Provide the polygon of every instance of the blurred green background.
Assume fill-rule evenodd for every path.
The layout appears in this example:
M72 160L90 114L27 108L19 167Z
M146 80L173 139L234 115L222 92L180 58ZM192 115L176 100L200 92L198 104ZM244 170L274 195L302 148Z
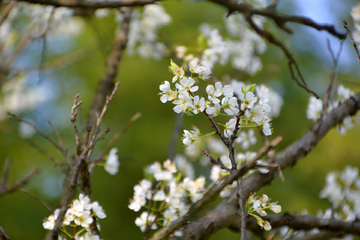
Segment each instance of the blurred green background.
M170 103L164 104L159 101L159 85L165 80L171 81L172 75L168 69L170 58L165 58L159 61L132 56L124 55L119 67L119 71L116 80L121 82L119 89L103 121L103 129L108 125L111 129L108 139L122 129L130 118L137 112L141 112L142 117L113 145L119 149L118 156L122 159L119 173L115 176L111 176L100 167L95 169L92 176L93 192L93 199L101 204L107 213L107 218L100 220L102 239L142 239L142 233L134 223L135 219L139 214L128 209L129 200L133 195L133 186L143 178L143 167L155 161L164 161L167 157L169 145L176 116ZM25 112L19 116L35 119L36 125L53 139L57 138L46 121L53 121L58 127L62 138L70 153L74 152L74 138L69 115L74 96L79 93L83 104L80 109L79 124L81 128L85 126L88 111L96 88L104 72L105 58L101 52L110 48L115 28L114 15L102 19L92 18L104 33L103 37L108 45L99 45L94 30L88 20L84 20L85 24L79 37L75 40L59 44L71 50L82 50L88 52L88 57L60 70L44 74L41 83L35 73L30 80L36 84L50 84L53 90L54 100L41 104L35 113ZM283 212L299 213L306 208L310 214L315 215L318 209L325 209L330 207L329 201L319 198L319 192L324 186L327 172L337 170L342 171L346 165L359 166L359 141L360 126L355 126L353 130L341 137L334 128L311 153L294 167L284 171L285 181L275 180L271 185L262 189L260 193L266 193L283 207ZM273 136L282 135L284 140L275 151L280 151L304 134L313 123L306 119L306 107L310 95L302 89L291 79L284 54L276 48L268 44L268 49L262 56L263 70L252 76L219 65L215 67L214 73L220 80L224 74L230 74L233 78L242 79L247 82L264 83L274 87L281 92L284 102L280 116L272 121ZM40 197L54 208L57 204L62 192L62 183L64 176L59 167L55 167L52 161L30 146L18 133L19 123L10 117L0 123L0 170L8 156L12 161L9 183L13 183L36 166L41 172L26 188L29 192ZM340 42L328 34L293 24L288 24L294 31L294 35L288 35L275 29L270 19L265 25L268 30L272 31L290 47L310 88L322 96L329 80L332 64L326 43L328 37L331 41L333 49L336 53ZM211 3L200 1L167 1L162 3L166 10L172 16L172 24L161 29L161 38L169 41L174 45L196 46L199 23L207 22L224 31L223 16L227 13L225 9ZM0 224L12 239L43 239L47 231L42 228L43 219L51 214L38 201L18 191L0 197ZM319 1L323 3L317 5L319 14L314 16L318 22L324 22L335 25L339 31L343 31L342 20L346 20L351 24L350 9L357 1ZM355 93L359 92L359 79L360 73L356 57L348 38L338 67L343 85L352 89ZM279 6L279 11L284 13L311 16L315 12L309 1L282 1ZM193 123L200 128L209 129L209 123L201 116L184 118L183 129L189 129ZM34 135L31 140L53 155L61 157L48 142L38 135ZM239 239L239 235L224 228L210 239ZM26 54L38 61L40 56L29 50ZM94 155L100 152L106 141L102 141L97 147ZM180 139L177 144L177 152L182 153L183 147ZM256 151L261 144L258 137L258 144L250 149ZM56 53L48 53L48 59L55 58Z

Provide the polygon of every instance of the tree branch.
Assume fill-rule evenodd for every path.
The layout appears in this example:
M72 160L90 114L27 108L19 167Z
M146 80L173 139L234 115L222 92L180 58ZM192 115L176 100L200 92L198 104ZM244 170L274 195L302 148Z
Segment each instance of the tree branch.
M3 194L12 192L18 190L29 183L29 181L39 174L39 169L37 168L34 169L13 185L11 186L7 186L7 182L9 177L10 167L11 162L8 158L5 162L3 172L3 176L0 185L0 196Z
M296 230L310 230L314 228L318 228L320 230L325 230L333 232L344 232L348 234L355 234L360 235L360 222L348 222L340 221L332 219L326 219L318 218L313 216L305 215L293 215L286 213L282 214L275 214L262 217L265 220L269 221L272 227L276 228L284 226L287 226ZM247 219L247 223L248 229L254 232L264 231L258 226L255 218L251 217ZM240 223L240 219L234 222L234 230Z
M344 27L347 31L353 44L353 46L356 52L358 59L360 65L360 54L356 43L354 39L351 31L347 25L347 22L345 21L343 21L343 25Z
M239 12L243 14L264 16L273 19L280 29L284 30L284 26L287 22L291 22L296 23L310 27L320 31L321 30L327 31L327 32L340 39L344 39L346 37L346 33L341 33L336 30L333 25L325 24L320 24L315 22L311 19L306 17L298 16L291 16L279 13L274 10L274 8L260 9L247 4L237 4L236 1L226 0L208 0L228 8L230 13L235 12ZM286 32L291 33L291 30L287 29Z
M312 126L309 131L283 151L270 158L269 162L277 163L283 169L295 165L299 159L307 155L318 143L326 134L329 130L341 122L346 116L355 114L360 108L360 93L349 99L331 112L327 114ZM220 229L229 227L234 219L230 218L233 214L238 212L238 202L234 193L231 196L225 199L212 210L207 212L206 215L187 225L184 230L184 235L180 239L207 239ZM235 172L222 180L219 184L199 201L195 203L188 213L183 217L175 221L167 227L162 228L153 235L152 239L169 239L172 232L188 222L192 216L199 212L200 209L199 204L202 210L206 205L217 197L222 188L226 186L224 183L230 183L235 179L243 175L248 169L245 168L251 163L247 163ZM263 174L256 172L243 180L243 191L244 199L248 198L250 194L256 192L264 186L271 183L276 177L276 170L272 170L267 174ZM207 199L210 192L212 200Z
M91 9L106 8L117 8L124 7L137 6L141 6L154 3L157 1L155 0L113 0L115 1L110 0L106 0L104 1L100 0L90 1L68 0L24 0L21 2L35 3L33 4L51 5L57 7L81 8Z

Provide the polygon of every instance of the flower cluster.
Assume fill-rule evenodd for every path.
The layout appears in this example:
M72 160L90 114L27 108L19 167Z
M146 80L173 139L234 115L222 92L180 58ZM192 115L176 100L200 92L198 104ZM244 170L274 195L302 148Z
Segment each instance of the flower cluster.
M351 11L351 15L353 19L355 30L353 31L353 35L354 39L357 44L360 44L360 3L353 7Z
M272 110L268 103L270 99L259 99L253 92L255 89L255 84L250 85L245 89L243 86L239 92L234 93L235 88L231 85L222 85L221 82L216 82L214 85L210 84L206 87L207 99L194 94L199 90L199 86L195 85L195 79L199 78L205 80L209 78L211 74L210 69L198 64L198 59L194 58L189 64L189 68L191 72L191 77L185 77L185 72L183 68L178 66L172 60L170 68L174 75L172 82L176 84L174 89L167 80L160 86L161 94L160 100L164 103L171 101L175 104L174 111L177 113L185 113L189 115L205 112L207 116L214 117L219 115L234 116L224 125L224 137L229 138L238 126L251 127L262 126L264 134L268 136L272 134L270 126L270 119L267 114ZM184 131L183 142L189 151L194 148L193 143L197 140L202 137L198 128L194 127L192 131ZM193 78L193 74L199 75ZM239 116L242 119L238 120ZM236 126L237 122L240 125Z
M64 217L63 224L61 230L64 234L72 239L74 238L80 240L90 239L93 240L100 240L99 236L93 235L90 231L90 225L93 221L93 217L96 217L100 219L103 219L107 216L98 202L91 202L89 197L80 194L78 199L74 200L72 204L68 208ZM48 230L53 230L57 219L60 213L60 209L56 209L52 215L45 219L43 223L43 227ZM75 229L80 227L81 229L76 232L73 237L66 229L66 226L72 227ZM61 237L62 240L67 238ZM85 234L81 234L85 231Z
M153 184L151 180L144 179L138 184L134 186L134 197L130 200L129 208L137 212L146 205L150 209L145 211L135 220L135 224L143 231L146 229L157 229L157 223L165 226L175 220L180 216L186 214L189 208L189 203L194 203L202 198L205 184L205 177L200 177L193 181L188 177L182 178L174 161L166 160L162 167L160 163L156 162L147 168L147 173L150 174L150 177L156 180L158 184ZM179 231L175 234L180 235Z
M312 96L309 100L306 113L307 113L307 118L312 120L315 121L319 119L321 115L323 108L323 103L321 99L316 99L316 98ZM341 85L339 85L337 89L337 101L332 102L334 103L329 104L329 108L326 110L329 112L340 104L344 102L352 96L354 96L354 93L349 89L345 88ZM344 135L346 134L346 130L349 129L353 128L354 122L355 122L355 118L350 116L348 116L344 118L342 123L338 125L338 130L339 134Z
M224 17L225 25L228 35L232 38L223 39L218 29L212 28L209 24L205 23L200 26L200 31L205 38L207 47L203 52L201 60L202 63L209 68L212 69L217 62L224 66L230 59L233 68L235 69L244 71L249 74L254 74L263 68L260 58L256 55L266 52L266 45L264 40L253 31L248 28L244 17L240 14L232 14L229 16ZM259 27L262 27L264 19L259 17L255 17L254 20Z
M137 10L132 13L132 19L129 32L127 47L127 52L130 54L134 54L136 50L140 56L146 58L152 58L156 60L160 59L167 54L166 46L162 42L158 42L158 35L159 29L163 26L168 25L171 21L171 17L165 12L163 7L159 4L149 4L144 7L144 10L141 15Z
M320 193L320 198L326 198L332 203L332 208L326 209L323 215L321 211L317 216L329 219L333 215L337 220L348 221L354 221L356 218L360 220L360 182L359 171L357 167L346 166L342 173L335 172L331 172L327 174L326 179L326 184L324 188Z
M256 218L258 225L263 228L267 231L271 231L271 226L269 222L268 221L264 221L260 216L265 216L268 214L265 210L269 209L275 213L277 213L281 212L281 206L274 202L270 202L270 200L268 196L264 194L260 197L256 196L254 194L249 197L249 198L247 202L248 208L248 214Z

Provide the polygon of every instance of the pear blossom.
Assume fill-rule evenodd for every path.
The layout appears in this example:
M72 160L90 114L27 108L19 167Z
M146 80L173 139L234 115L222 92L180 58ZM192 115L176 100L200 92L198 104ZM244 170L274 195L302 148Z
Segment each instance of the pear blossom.
M195 147L193 143L201 136L200 132L198 128L194 126L193 129L194 130L187 131L189 130L184 130L183 139L183 143L186 147L188 151L191 151L195 149Z
M177 95L177 91L175 91L171 90L171 87L169 82L168 81L164 81L164 84L160 85L160 87L159 87L162 92L161 94L160 92L161 97L161 99L160 97L161 102L166 103L167 101L171 101L175 99L176 99Z
M339 96L340 102L343 102L350 98L350 97L354 95L354 94L350 89L344 88L344 86L343 85L339 85L337 89L337 95Z
M270 124L267 122L266 121L263 125L263 132L265 136L269 136L272 135L272 132Z
M182 237L183 233L181 230L177 230L174 232L174 236L177 237Z
M136 218L135 223L139 228L140 226L141 231L144 232L148 225L151 225L151 229L157 229L157 227L156 223L153 223L155 219L155 216L150 214L150 215L145 211L139 216L141 217Z
M213 85L209 85L206 87L206 91L208 95L208 99L214 103L215 104L217 104L221 101L216 97L220 97L222 94L222 86L220 82L216 82L215 84L215 88Z
M193 58L189 63L189 68L190 72L194 73L197 72L197 68L199 65L199 59L197 58Z
M134 196L134 198L130 200L130 204L128 205L129 209L133 210L133 211L137 212L142 208L140 207L145 206L146 202L146 199L144 198L142 198L138 196Z
M205 111L208 114L213 117L218 116L220 113L221 108L220 104L214 104L214 106L207 107Z
M109 174L114 175L119 171L120 161L119 163L118 154L117 156L118 149L116 148L112 148L110 151L109 155L105 164L105 169Z
M180 84L176 83L175 85L178 90L179 88L179 91L186 91L195 92L200 88L197 86L192 86L195 84L195 80L190 77L189 78L185 77L184 76L180 82Z
M232 181L234 182L230 185L227 185L220 193L220 197L223 198L230 196L231 192L231 190L237 186L237 182L236 181Z
M242 112L243 111L246 109L251 109L254 105L257 100L257 98L254 94L253 92L248 92L245 94L241 92L239 96L241 101L242 101L241 108Z
M177 106L174 107L174 111L179 114L179 113L183 112L185 113L189 113L194 107L193 108L192 100L188 92L184 91L180 91L182 92L179 92L178 98L172 102Z
M70 225L71 222L74 221L74 216L72 208L68 208L68 209L65 214L63 222L64 225Z
M236 115L240 112L239 111L238 101L236 97L229 97L231 98L226 97L222 99L222 107L227 114L230 115Z
M354 122L353 124L354 119L350 116L348 116L344 118L341 124L339 124L337 130L338 128L338 132L340 135L344 135L346 134L346 130L348 129L352 129L354 126Z
M250 117L251 116L252 121L256 123L257 124L261 125L266 122L269 122L269 118L267 115L268 112L270 112L271 108L267 103L268 101L268 99L261 99L258 104L249 111L246 112L246 116L248 112L251 115L246 117Z
M90 200L87 196L85 196L82 194L79 195L79 201L77 198L73 203L72 212L75 216L79 216L78 217L82 215L84 211L89 210L90 210L92 206Z
M193 109L195 110L191 111L195 114L200 113L198 112L203 112L205 109L205 100L202 96L201 99L199 96L195 96L193 99Z
M241 131L238 138L236 140L237 143L242 143L242 149L246 150L247 149L252 145L256 144L257 140L255 136L255 133L253 129L250 129L247 134L245 131Z
M195 72L198 73L200 78L204 80L206 80L210 78L211 76L211 70L208 68L204 66L197 66Z
M92 203L92 210L97 217L101 219L107 218L106 217L106 215L102 208L97 201L96 201Z
M79 225L80 227L80 225L85 228L86 228L93 222L93 218L91 216L91 212L89 211L84 211L80 214L82 215L77 215L74 220L75 224Z
M281 96L276 92L264 85L259 85L261 86L256 86L256 93L259 98L264 99L268 99L268 105L270 106L271 112L270 110L267 114L271 117L277 117L280 113L281 108L283 104L283 100Z
M169 159L167 159L163 164L164 168L168 170L169 172L173 173L177 172L176 166L175 162L174 162Z
M224 132L224 136L228 138L231 137L236 127L236 125L237 119L235 118L231 118L225 125Z
M189 179L194 179L195 175L195 171L193 165L187 160L185 156L178 154L175 157L175 162L178 169L180 173L186 177L191 178Z
M161 27L168 25L171 21L170 15L166 13L163 7L159 4L150 4L145 6L141 15L139 11L134 11L132 15L132 22L130 26L129 33L127 48L127 52L130 54L134 54L136 51L141 56L145 58L152 58L156 60L160 59L164 56L168 54L166 47L162 42L158 42L158 33Z
M233 91L233 89L231 85L225 85L222 89L222 94L227 98L232 98L234 94Z
M358 4L354 6L351 10L351 15L354 21L360 21L360 4Z
M307 118L312 120L315 121L320 118L323 106L321 99L317 99L313 96L311 96L309 100L309 103L307 107Z
M170 207L165 210L163 214L164 218L164 226L167 226L170 222L174 221L179 218L178 217L177 213L175 209Z
M221 175L222 169L217 165L213 165L211 169L210 178L213 182L217 182L220 178L220 173Z
M269 222L262 219L261 216L267 216L266 209L269 209L278 214L281 210L281 206L275 203L269 202L269 197L265 194L262 195L262 197L255 196L255 194L254 194L249 197L249 198L247 202L248 205L250 205L248 214L252 216L257 220L257 224L265 230L267 231L271 230L271 226ZM254 214L255 211L258 214Z
M88 232L86 233L82 236L75 236L75 240L100 240L100 237L97 235L90 235L92 234Z
M56 209L54 213L55 214L50 215L43 223L43 227L48 230L53 230L55 225L55 221L56 221L59 215L60 211L60 209Z
M272 204L271 203L270 208L274 213L278 213L281 212L281 206L276 204Z
M154 194L153 199L155 201L162 201L166 199L166 196L164 191L160 190L161 191L158 191Z
M259 172L263 174L267 174L269 171L270 170L266 167L258 167ZM264 166L268 165L267 163L261 160L257 160L256 163L262 165L266 165Z
M349 187L358 177L358 175L359 171L357 167L352 168L351 166L347 165L344 170L340 176L340 180L344 183L346 187Z
M185 56L187 49L185 46L177 46L176 48L175 46L176 57L180 59L181 59Z

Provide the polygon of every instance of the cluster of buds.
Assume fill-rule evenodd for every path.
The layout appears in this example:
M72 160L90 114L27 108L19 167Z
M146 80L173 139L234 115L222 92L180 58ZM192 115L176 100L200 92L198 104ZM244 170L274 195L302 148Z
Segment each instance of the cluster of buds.
M101 207L98 202L91 202L89 197L80 194L78 199L74 200L72 204L68 208L64 217L63 224L61 230L65 235L71 239L81 240L86 239L96 240L100 240L99 235L92 235L90 229L90 225L95 220L92 218L96 217L100 219L105 219L106 215ZM48 230L53 230L55 226L56 221L60 213L60 209L56 209L52 215L45 219L43 223L43 227ZM72 235L66 230L66 226L74 228L74 235ZM60 236L59 239L67 239L64 237ZM98 224L98 228L100 227Z
M135 223L143 232L152 229L157 229L157 224L164 226L166 226L173 221L187 213L188 210L191 203L194 203L201 199L203 195L205 183L205 177L200 177L195 180L194 181L187 177L183 178L182 177L173 161L166 160L162 166L158 161L146 168L150 178L154 179L158 182L155 184L150 180L144 179L138 184L134 186L134 197L130 201L129 208L137 212L142 208L146 206L147 210L142 213L135 221ZM181 236L181 231L177 231L174 235Z
M270 202L270 200L268 196L264 194L260 197L254 194L249 197L249 198L247 202L248 208L248 214L256 218L257 222L258 225L263 228L267 231L270 231L272 227L268 221L262 219L260 216L265 216L268 214L265 210L269 209L275 213L277 213L281 212L281 206L279 205L275 202Z
M211 78L211 71L207 68L198 64L198 59L194 58L189 64L189 69L191 73L191 77L185 77L184 67L180 67L171 60L170 68L174 75L172 82L176 84L174 89L167 80L160 87L161 102L165 103L172 100L175 105L174 110L177 113L184 113L188 115L197 114L203 112L210 118L220 115L233 116L224 126L224 135L227 139L232 135L234 131L240 127L248 128L262 126L264 135L268 136L272 134L270 124L271 118L266 114L272 111L267 99L258 99L253 92L256 86L252 84L246 88L242 88L239 94L234 94L234 89L232 85L222 85L219 81L214 84L208 84L205 90L208 96L206 98L193 94L199 90L199 86L195 85L195 80L199 78L205 80ZM184 131L183 142L189 151L194 148L193 143L197 140L202 137L198 128L194 127L193 131ZM210 135L215 133L211 133L207 135Z

